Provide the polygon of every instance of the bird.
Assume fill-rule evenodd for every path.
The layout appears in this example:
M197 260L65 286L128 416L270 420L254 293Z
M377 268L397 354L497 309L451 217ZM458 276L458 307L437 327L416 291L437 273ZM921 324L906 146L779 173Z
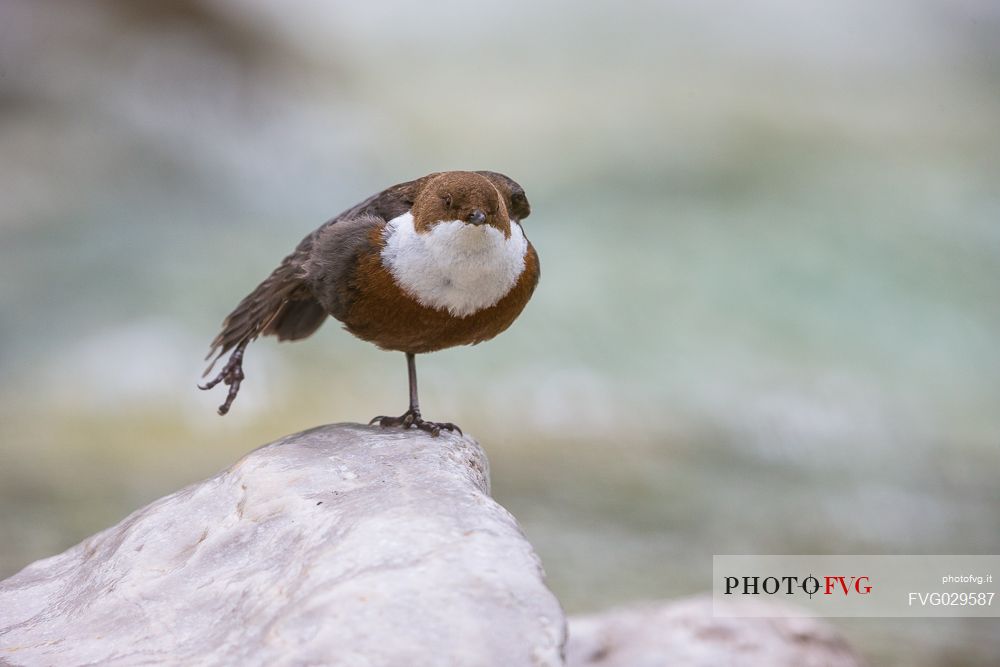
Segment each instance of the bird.
M245 378L242 365L247 345L261 336L275 336L280 342L308 338L330 317L338 320L349 333L382 349L406 354L409 385L409 408L399 417L380 415L369 421L370 426L416 428L437 437L442 430L462 432L455 423L426 421L420 411L415 355L490 340L507 329L522 312L540 280L540 265L537 252L526 236L521 222L532 212L523 188L511 178L493 171L444 171L391 186L335 216L311 233L224 319L221 330L210 345L206 378L223 355L230 355L218 374L198 387L206 391L223 382L229 389L224 403L217 408L220 415L228 414Z

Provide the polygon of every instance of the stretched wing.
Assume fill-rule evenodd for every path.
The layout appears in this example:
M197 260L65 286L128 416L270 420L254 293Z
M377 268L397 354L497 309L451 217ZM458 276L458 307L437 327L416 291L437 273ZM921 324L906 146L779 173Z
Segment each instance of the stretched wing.
M316 304L303 280L303 265L309 255L313 239L311 234L262 282L249 294L243 298L232 312L224 319L220 333L213 340L207 358L212 360L205 373L209 373L217 360L241 344L248 343L262 334L276 334L281 339L293 339L308 336L320 325L326 315L321 309L317 312Z
M205 373L210 372L216 361L239 345L248 343L261 335L275 335L280 340L297 340L307 337L316 331L330 313L337 315L338 301L334 299L333 308L326 308L313 292L309 284L333 284L343 275L349 262L362 248L359 239L373 225L381 224L409 210L416 190L427 177L392 186L334 217L304 239L261 284L248 294L224 320L221 331L212 342L207 359L213 360ZM307 280L306 264L311 267L311 280Z

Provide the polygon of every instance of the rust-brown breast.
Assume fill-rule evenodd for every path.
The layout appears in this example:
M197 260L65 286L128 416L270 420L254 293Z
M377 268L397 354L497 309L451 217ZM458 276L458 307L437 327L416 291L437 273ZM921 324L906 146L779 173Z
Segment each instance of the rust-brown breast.
M529 241L524 271L509 293L493 306L464 317L455 317L444 311L425 307L401 290L382 262L381 251L384 245L380 228L371 233L372 250L359 257L356 269L349 279L354 297L341 320L349 332L384 349L415 353L425 353L460 345L474 344L491 339L508 328L519 315L530 298L538 282L540 272L537 254Z

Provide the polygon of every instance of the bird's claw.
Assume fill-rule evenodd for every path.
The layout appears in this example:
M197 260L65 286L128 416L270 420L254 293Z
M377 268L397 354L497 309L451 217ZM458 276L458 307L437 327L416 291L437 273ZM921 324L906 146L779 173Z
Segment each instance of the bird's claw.
M377 416L370 421L368 425L377 425L383 428L400 427L404 429L415 428L427 432L433 437L439 437L441 430L451 431L463 435L462 431L456 424L448 422L434 422L423 420L418 410L410 409L399 417Z
M238 346L225 365L214 378L202 385L198 385L201 390L210 390L221 382L230 388L226 400L217 410L220 415L227 414L239 391L241 383L245 378L242 366L243 353L248 341L244 341Z

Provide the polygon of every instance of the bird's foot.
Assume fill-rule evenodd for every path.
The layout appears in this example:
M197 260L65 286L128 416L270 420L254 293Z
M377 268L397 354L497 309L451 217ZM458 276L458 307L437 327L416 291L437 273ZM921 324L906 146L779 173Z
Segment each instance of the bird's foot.
M393 427L402 427L403 429L416 428L424 431L437 438L442 430L456 431L462 436L462 430L455 424L448 422L434 422L422 420L419 410L409 409L402 415L398 417L378 416L372 419L369 423L371 425L377 425L384 428Z
M200 390L210 390L221 382L230 388L226 400L217 410L220 415L227 414L239 391L241 383L245 378L242 366L243 354L248 341L244 341L239 344L222 369L214 378L203 385L199 385Z

